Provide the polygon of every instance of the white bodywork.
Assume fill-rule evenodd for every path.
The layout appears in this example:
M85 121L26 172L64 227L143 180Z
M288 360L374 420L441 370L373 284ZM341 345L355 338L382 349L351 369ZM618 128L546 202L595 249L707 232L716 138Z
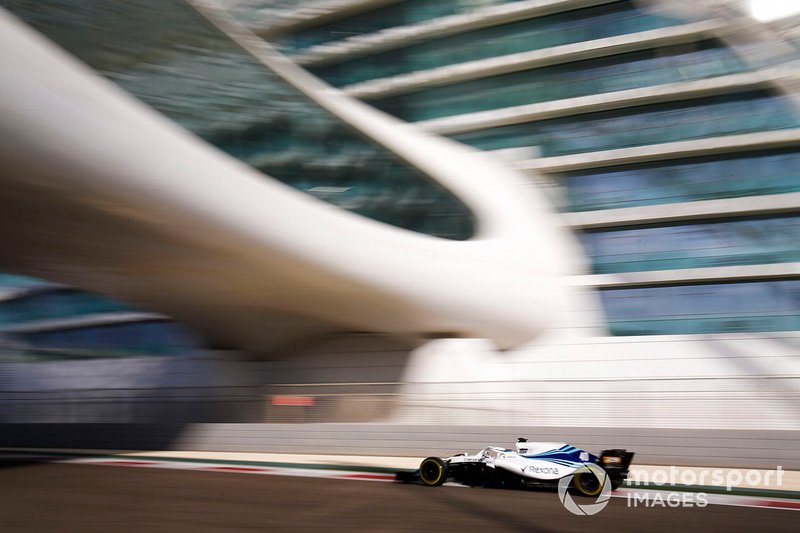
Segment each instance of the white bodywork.
M557 480L573 473L582 466L582 462L591 462L592 456L587 452L576 449L577 457L581 462L574 461L573 464L565 464L569 461L559 460L559 464L544 458L535 458L531 455L547 454L551 452L555 454L568 445L564 443L548 442L518 442L515 450L492 446L483 449L474 455L464 454L454 456L447 459L449 465L468 463L482 463L491 468L499 468L520 476L524 478L539 480Z

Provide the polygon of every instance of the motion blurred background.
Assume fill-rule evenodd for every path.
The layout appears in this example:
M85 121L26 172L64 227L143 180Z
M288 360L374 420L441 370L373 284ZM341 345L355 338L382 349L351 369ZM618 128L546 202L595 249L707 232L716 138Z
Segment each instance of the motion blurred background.
M415 455L525 435L538 440L564 440L585 448L628 447L644 463L800 468L800 70L800 17L778 11L794 2L647 0L134 0L122 3L87 0L1 0L4 44L2 102L0 236L0 447L233 450ZM240 218L253 211L286 222L268 227ZM507 210L482 207L507 195ZM360 281L358 266L381 279Z

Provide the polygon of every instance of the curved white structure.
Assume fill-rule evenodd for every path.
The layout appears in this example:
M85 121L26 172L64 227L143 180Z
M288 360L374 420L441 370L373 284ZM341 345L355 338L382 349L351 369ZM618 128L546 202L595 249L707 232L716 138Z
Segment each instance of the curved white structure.
M328 88L253 37L226 25L222 28L270 69L330 112L449 189L475 214L478 234L468 241L449 241L388 226L330 206L272 180L207 145L136 100L18 22L12 15L0 12L0 45L6 51L0 59L0 156L4 163L0 201L1 269L70 284L168 314L204 333L213 343L264 353L282 342L329 331L379 331L428 336L489 337L502 347L517 345L552 327L566 325L579 297L568 287L567 276L583 270L575 242L535 191L523 185L524 178L472 150L419 131Z

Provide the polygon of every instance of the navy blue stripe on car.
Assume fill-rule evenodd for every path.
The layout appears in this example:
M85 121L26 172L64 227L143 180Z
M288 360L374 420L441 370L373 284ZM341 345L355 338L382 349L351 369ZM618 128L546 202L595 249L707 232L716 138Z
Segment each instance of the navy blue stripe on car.
M556 450L552 450L535 454L522 454L523 458L542 460L566 466L579 466L585 462L592 461L596 458L585 451L569 445L565 445ZM586 455L586 460L582 460L580 456L584 452Z

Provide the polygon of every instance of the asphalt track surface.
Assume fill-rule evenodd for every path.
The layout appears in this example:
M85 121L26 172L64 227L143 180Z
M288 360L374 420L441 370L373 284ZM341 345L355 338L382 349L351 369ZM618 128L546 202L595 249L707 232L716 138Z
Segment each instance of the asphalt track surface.
M560 505L556 492L449 487L432 488L398 483L114 467L92 465L0 463L0 532L58 531L103 532L130 531L383 531L489 531L493 532L586 531L717 532L748 531L800 531L800 512L794 511L710 505L704 508L628 508L624 498L612 498L609 505L595 516L573 516Z

